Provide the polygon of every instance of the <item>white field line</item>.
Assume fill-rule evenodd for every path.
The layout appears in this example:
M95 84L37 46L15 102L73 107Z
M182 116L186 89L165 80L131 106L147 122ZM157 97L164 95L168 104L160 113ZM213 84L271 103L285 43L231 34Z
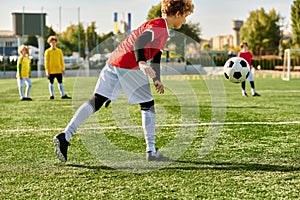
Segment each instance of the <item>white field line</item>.
M299 93L300 91L300 90L259 90L260 93ZM91 94L92 96L92 93L89 95L85 98L85 97L82 99L72 99L73 102L83 102L87 101L90 97ZM34 100L38 101L41 100L46 100L44 101L48 100L49 97L48 96L46 97L41 95L39 96L35 96ZM8 97L14 97L17 95L13 94L5 94L7 98ZM208 91L202 91L204 92L200 92L203 93L208 93ZM178 94L185 94L184 92L182 93L175 93ZM240 93L238 92L233 92L236 93Z
M300 121L291 121L289 122L223 122L225 123L220 122L202 123L181 124L167 124L155 125L158 127L185 127L204 126L214 126L233 125L282 125L299 124L300 126ZM65 129L61 128L41 128L37 129L19 129L5 130L1 130L0 133L8 133L27 132L32 132L51 131L62 131ZM83 130L94 130L99 129L103 130L116 129L133 129L142 128L142 126L112 126L102 127L98 126L100 127L82 128L79 129Z

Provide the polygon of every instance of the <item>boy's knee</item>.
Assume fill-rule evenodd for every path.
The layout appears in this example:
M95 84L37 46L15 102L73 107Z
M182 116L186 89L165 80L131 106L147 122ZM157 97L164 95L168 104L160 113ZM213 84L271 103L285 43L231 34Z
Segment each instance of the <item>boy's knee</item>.
M98 111L107 100L108 98L105 97L101 95L97 94L95 94L89 101L89 102L92 106L94 108L94 112Z
M151 101L142 103L140 103L141 110L149 110L153 112L155 112L154 105L154 100Z

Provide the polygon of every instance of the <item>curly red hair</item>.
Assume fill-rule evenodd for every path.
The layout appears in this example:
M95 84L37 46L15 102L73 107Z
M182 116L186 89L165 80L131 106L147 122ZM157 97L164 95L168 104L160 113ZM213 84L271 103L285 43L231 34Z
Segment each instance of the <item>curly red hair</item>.
M194 9L194 5L192 2L192 0L162 0L161 5L161 11L163 15L171 16L175 16L178 12L180 14L178 15L186 16L190 15L193 11Z

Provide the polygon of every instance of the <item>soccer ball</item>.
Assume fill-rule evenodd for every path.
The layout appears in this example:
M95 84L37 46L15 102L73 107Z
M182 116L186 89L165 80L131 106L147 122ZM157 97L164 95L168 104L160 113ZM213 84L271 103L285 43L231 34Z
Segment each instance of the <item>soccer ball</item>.
M244 81L245 81L248 76L250 71L250 67L246 60L240 57L233 57L229 59L228 59L225 64L224 67L224 74L226 78L227 79L231 82L236 83L240 83Z

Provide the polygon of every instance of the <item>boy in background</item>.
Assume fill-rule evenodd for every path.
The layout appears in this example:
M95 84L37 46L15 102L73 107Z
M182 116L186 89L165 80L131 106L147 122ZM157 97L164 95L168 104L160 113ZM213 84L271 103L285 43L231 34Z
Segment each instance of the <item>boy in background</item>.
M20 98L23 102L25 100L30 101L32 100L29 95L32 84L30 79L31 77L31 65L30 67L31 62L30 58L28 56L29 50L27 46L23 45L21 45L18 49L18 53L21 55L18 57L17 64L17 71L16 76L18 85L19 95L20 93ZM23 91L24 89L24 84L26 84L25 97Z
M250 83L251 88L252 96L259 96L261 95L257 93L255 89L254 78L252 72L252 67L253 69L252 62L252 57L253 57L251 52L249 51L248 50L248 43L246 42L242 42L240 45L241 49L242 48L240 52L238 53L238 57L241 57L245 59L248 63L250 67L250 70L249 75L246 80L241 83L242 91L242 95L246 97L248 96L246 92L246 81L249 81Z
M57 46L57 38L54 36L49 36L47 40L47 41L50 46L45 52L44 54L46 75L49 80L49 84L50 100L55 98L54 97L54 85L53 87L54 80L56 77L58 84L58 89L60 90L61 98L64 99L71 99L65 93L62 81L63 79L63 75L65 71L65 66L64 62L63 53Z

